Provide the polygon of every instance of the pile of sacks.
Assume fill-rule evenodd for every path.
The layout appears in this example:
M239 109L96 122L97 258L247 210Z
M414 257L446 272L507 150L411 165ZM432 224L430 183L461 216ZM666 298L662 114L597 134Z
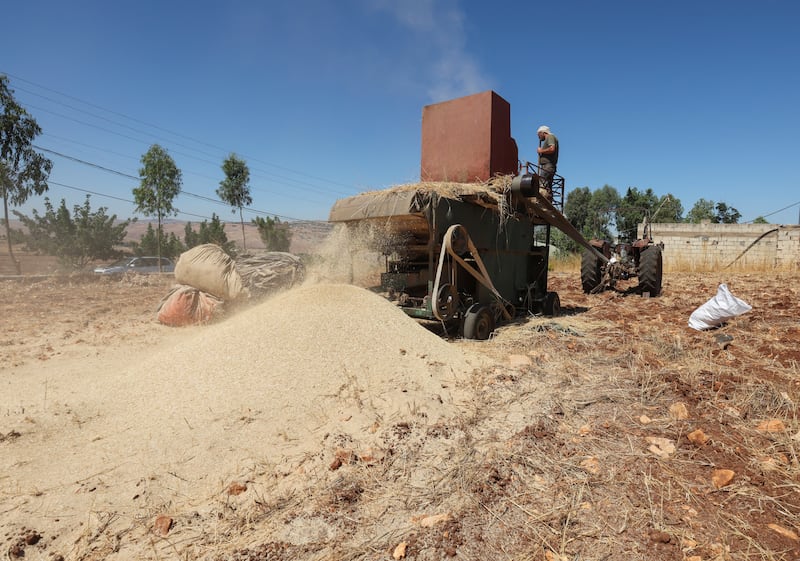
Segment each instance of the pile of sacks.
M184 252L179 258L174 271L177 284L160 302L157 312L157 321L170 326L179 326L203 324L207 323L223 310L223 304L266 295L279 289L290 288L304 279L304 265L295 255L281 252L268 252L243 256L239 264L215 244L203 244Z

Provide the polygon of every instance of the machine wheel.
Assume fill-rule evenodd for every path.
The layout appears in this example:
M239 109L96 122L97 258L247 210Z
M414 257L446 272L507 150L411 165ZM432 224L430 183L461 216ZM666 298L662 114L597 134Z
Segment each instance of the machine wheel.
M489 307L481 304L475 304L468 309L465 315L463 331L465 339L486 340L494 330L495 324L493 313Z
M550 317L556 317L560 316L561 312L560 305L560 299L557 292L547 292L545 296L542 308L543 314Z
M581 269L581 280L583 292L587 294L600 285L602 278L602 260L593 252L587 250L582 254Z
M642 293L649 293L651 297L660 295L662 284L662 255L661 246L653 245L643 251L640 256L638 273L639 283L639 287Z

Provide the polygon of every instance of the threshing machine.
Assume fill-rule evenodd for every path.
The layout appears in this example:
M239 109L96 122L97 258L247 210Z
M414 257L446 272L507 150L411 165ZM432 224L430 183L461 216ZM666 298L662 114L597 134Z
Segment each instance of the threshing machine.
M412 317L438 321L472 339L488 339L498 322L529 313L553 316L560 314L559 294L548 289L548 270L551 228L557 228L586 249L582 270L582 286L588 292L611 285L617 278L639 275L640 283L654 295L661 289L661 252L650 242L644 245L634 244L625 258L614 256L606 246L593 247L563 216L564 178L558 175L545 182L535 164L519 163L517 145L510 132L510 104L494 92L489 91L423 107L422 134L421 183L359 195L337 201L330 212L330 222L347 224L347 228L371 230L371 237L385 258L385 268L378 288Z
M563 204L563 178L556 176L553 182L553 197L540 189L540 178L534 166L527 163L516 177L480 186L457 184L420 184L359 195L337 201L330 212L330 222L345 223L352 228L369 228L385 258L385 271L381 275L380 290L412 317L439 321L470 339L488 339L498 322L529 313L556 316L561 312L558 293L548 290L548 267L551 227L558 228L596 254L598 259L604 259L574 228L556 207Z

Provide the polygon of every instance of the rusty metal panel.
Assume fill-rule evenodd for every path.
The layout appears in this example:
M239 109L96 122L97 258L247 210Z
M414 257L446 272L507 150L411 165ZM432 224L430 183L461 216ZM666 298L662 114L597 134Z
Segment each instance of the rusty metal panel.
M483 182L497 174L513 174L517 172L518 158L517 144L511 136L509 103L492 90L423 107L422 129L421 181Z

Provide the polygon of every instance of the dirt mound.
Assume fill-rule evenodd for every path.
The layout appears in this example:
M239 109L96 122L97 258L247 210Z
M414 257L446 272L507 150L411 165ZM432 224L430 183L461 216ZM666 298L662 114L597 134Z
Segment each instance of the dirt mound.
M147 356L108 357L101 370L62 382L33 374L10 379L0 406L6 414L3 433L15 434L13 454L1 454L0 472L6 474L1 488L14 491L11 506L30 525L41 526L54 517L69 523L73 535L88 512L109 512L136 517L167 506L200 504L236 477L245 479L266 462L284 457L289 463L317 450L326 434L356 435L363 440L382 425L410 415L433 422L455 411L464 395L460 387L478 362L418 325L390 303L368 291L348 285L315 285L286 292L205 329L188 329L184 337L172 339L173 344Z
M333 430L346 433L365 432L376 423L385 423L414 409L433 421L454 411L460 394L457 387L474 367L462 352L421 327L390 303L363 289L345 285L315 285L284 293L203 332L179 347L160 352L119 377L110 378L104 389L109 397L121 391L131 397L125 406L155 419L149 449L155 437L174 450L181 447L192 448L199 478L207 468L202 456L235 448L241 462L243 451L254 461L275 447L293 455L312 449L324 434ZM189 444L199 431L203 432L203 451Z

